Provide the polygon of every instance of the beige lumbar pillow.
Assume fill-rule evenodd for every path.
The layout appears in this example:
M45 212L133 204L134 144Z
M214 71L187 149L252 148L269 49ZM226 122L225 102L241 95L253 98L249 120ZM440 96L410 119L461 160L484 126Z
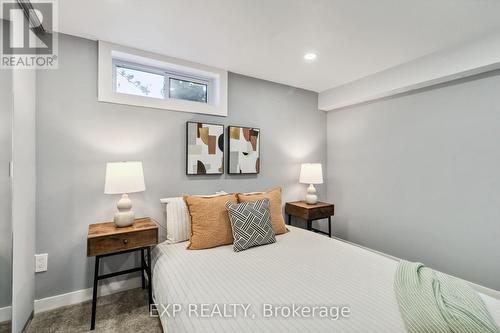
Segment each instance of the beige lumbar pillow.
M231 226L227 210L225 206L226 202L238 203L236 194L229 194L211 197L183 196L188 208L191 219L191 233L190 242L188 249L196 250L197 249L205 249L233 243L233 239Z
M243 202L255 201L264 199L268 199L270 202L270 209L272 224L272 228L276 235L285 233L288 231L285 225L282 213L281 188L275 188L266 192L246 193L238 193L238 200L240 203Z

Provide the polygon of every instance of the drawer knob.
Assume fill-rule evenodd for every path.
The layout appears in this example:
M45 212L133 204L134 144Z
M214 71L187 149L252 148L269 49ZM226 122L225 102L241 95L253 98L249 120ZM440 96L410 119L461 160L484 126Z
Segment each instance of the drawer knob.
M123 243L126 244L128 243L128 239L123 239Z

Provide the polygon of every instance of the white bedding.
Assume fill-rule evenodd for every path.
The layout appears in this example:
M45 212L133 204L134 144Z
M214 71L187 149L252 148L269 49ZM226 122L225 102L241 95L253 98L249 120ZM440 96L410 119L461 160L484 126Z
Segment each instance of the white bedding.
M393 284L397 262L382 255L333 239L294 227L288 227L291 231L284 235L277 236L277 243L250 249L239 253L233 252L232 245L197 251L186 250L187 243L170 244L164 243L157 246L153 252L153 287L156 304L181 304L181 310L173 317L161 316L164 332L172 333L183 332L400 332L406 332L393 289ZM313 318L263 318L263 303L276 305L347 306L351 309L349 318L334 320L317 316ZM250 315L245 318L242 310L235 318L200 318L200 305L204 303L212 305L209 309L213 310L213 304L230 304L241 303L250 305L249 313L255 314L255 319ZM500 324L500 301L481 294L496 321ZM197 308L189 314L189 303L196 304ZM173 314L171 307L167 313Z

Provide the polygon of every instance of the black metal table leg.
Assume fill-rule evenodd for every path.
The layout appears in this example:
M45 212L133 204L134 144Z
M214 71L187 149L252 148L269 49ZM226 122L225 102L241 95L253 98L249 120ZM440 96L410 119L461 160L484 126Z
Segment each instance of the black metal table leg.
M307 230L312 230L312 221L311 220L307 220Z
M151 260L151 251L150 247L142 247L144 248L126 250L119 252L112 253L96 256L95 263L94 277L93 292L92 307L91 326L91 330L94 330L95 326L96 313L98 281L102 279L106 279L124 274L128 274L136 272L141 272L142 276L142 288L144 289L146 286L144 273L146 273L148 277L148 288L149 300L150 306L153 302L152 295L152 283ZM140 251L141 255L141 266L116 272L100 275L99 274L99 268L100 260L105 257L117 255L131 252ZM144 258L145 251L146 249L147 259Z
M94 330L95 326L96 309L97 297L98 278L99 276L99 268L100 256L96 256L95 263L94 277L93 292L92 306L91 325L91 330Z
M331 239L331 216L329 216L328 219L328 234Z
M149 299L149 303L150 307L153 303L152 292L152 283L151 264L151 251L150 247L147 247L147 264L148 284L148 289Z
M141 254L140 252L141 258L141 269L142 267L141 273L142 289L145 289L145 278L144 274L146 273L145 261L144 256L144 249L141 249Z

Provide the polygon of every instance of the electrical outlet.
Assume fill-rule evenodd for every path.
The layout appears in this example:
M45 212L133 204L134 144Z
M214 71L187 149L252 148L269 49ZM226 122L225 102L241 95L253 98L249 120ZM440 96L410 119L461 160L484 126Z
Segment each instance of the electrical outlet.
M48 255L49 254L46 253L42 254L36 254L35 257L35 272L42 272L47 271Z

